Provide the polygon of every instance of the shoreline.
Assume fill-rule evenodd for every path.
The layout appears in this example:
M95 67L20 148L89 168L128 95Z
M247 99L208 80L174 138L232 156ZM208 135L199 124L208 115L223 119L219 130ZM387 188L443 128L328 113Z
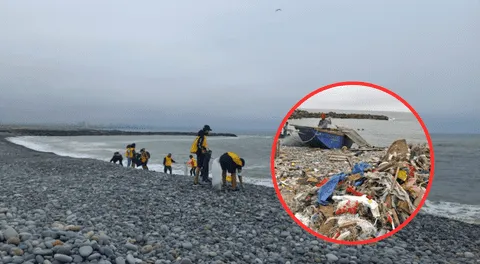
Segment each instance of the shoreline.
M391 237L375 244L359 246L340 246L325 242L313 236L296 225L280 204L273 188L247 184L244 192L217 193L210 188L192 186L192 178L147 171L129 169L98 160L63 157L50 153L38 152L10 142L0 133L0 215L0 258L5 263L43 259L81 259L80 248L91 247L94 253L90 253L91 263L97 263L100 259L114 263L118 259L139 259L146 263L214 263L323 263L330 261L364 263L471 263L480 256L478 249L480 242L474 234L480 233L480 227L440 217L418 214L407 227ZM18 246L6 244L6 226L10 226L19 233L22 240ZM53 241L60 241L64 246L52 246Z
M49 129L23 128L14 128L4 127L0 126L0 133L9 133L13 134L17 136L119 136L142 135L152 135L175 136L196 136L197 132L154 132L140 132L117 130L109 130L87 129L59 129L55 128ZM209 136L214 137L239 137L235 134L231 133L210 133Z

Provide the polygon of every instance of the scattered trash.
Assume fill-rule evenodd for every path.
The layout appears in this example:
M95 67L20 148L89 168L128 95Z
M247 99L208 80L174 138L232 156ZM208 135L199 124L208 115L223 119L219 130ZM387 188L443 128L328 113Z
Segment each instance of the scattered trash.
M276 179L283 198L289 208L300 221L313 230L321 234L338 240L355 241L368 239L380 236L393 230L407 220L420 203L428 185L430 173L430 150L427 144L408 145L405 139L394 141L389 148L379 149L343 149L329 150L298 147L280 146L275 161Z

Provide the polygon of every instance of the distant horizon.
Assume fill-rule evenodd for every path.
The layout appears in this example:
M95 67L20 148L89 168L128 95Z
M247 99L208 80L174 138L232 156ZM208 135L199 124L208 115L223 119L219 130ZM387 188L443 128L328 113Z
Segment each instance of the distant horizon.
M241 129L237 128L231 129L227 129L221 128L215 131L211 131L214 133L232 133L242 135L260 135L264 136L269 135L274 136L277 131L278 126L270 129L263 128L251 129ZM148 130L158 132L196 132L201 128L195 127L163 127L148 125L130 125L135 128L133 130ZM0 122L0 129L9 126L41 127L46 128L54 128L61 129L62 126L69 127L77 129L82 129L76 124L37 124L33 123L25 124L9 124ZM129 129L120 125L92 124L92 127L86 129L94 129L123 130L127 130ZM430 135L480 135L480 132L474 132L470 131L466 132L440 132L434 131L436 132L430 132ZM139 127L143 127L144 128L136 129Z
M297 110L302 110L309 111L307 110L320 111L328 111L332 112L341 111L350 111L367 112L386 113L390 112L395 113L412 113L409 108L407 111L403 111L397 110L399 111L388 110L384 111L374 110L354 109L331 109L313 108L304 108L298 107Z

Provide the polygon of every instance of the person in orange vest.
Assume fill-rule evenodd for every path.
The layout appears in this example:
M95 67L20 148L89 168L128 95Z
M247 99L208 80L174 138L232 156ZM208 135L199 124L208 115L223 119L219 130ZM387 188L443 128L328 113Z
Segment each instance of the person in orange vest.
M193 156L194 155L189 155L189 159L190 158L188 162L187 163L187 167L188 165L191 169L190 170L190 176L195 176L195 171L197 166L197 162Z
M172 159L172 155L171 153L167 153L169 154L164 158L163 162L164 168L164 173L167 173L168 170L171 175L172 173L172 163L177 163Z
M226 152L220 156L219 161L222 171L222 182L223 188L226 188L226 181L227 171L231 176L232 188L233 192L238 190L237 185L237 175L240 182L240 186L243 190L243 182L241 174L242 169L245 165L245 160L239 157L236 153L230 152Z

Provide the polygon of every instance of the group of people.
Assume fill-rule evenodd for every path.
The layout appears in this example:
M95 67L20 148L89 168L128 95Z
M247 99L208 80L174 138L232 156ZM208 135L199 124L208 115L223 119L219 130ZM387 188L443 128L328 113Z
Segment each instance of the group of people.
M212 180L208 177L209 173L209 164L211 159L212 151L208 148L207 137L212 130L209 125L205 125L198 133L191 147L190 151L189 160L186 165L190 167L190 176L194 176L194 185L198 186L200 184L211 184ZM240 183L240 187L243 188L243 182L241 174L242 169L245 165L245 160L235 153L231 152L226 152L220 156L219 161L222 172L222 187L227 188L227 171L231 176L231 186L234 191L239 190L237 187L237 176ZM134 143L127 146L126 149L125 155L127 159L127 167L141 167L145 170L148 170L148 162L151 156L149 152L142 148L138 154L135 150L136 144ZM172 157L171 152L163 158L164 173L172 174L172 164L177 162ZM119 152L115 152L110 162L118 163L123 166L123 157ZM194 157L192 154L196 154L196 160ZM202 180L200 183L200 177Z
M197 159L194 173L190 173L194 175L194 185L199 185L199 177L202 177L202 184L208 184L212 181L208 178L209 172L209 165L212 153L212 151L208 148L207 137L212 130L209 125L205 125L198 133L191 147L190 152L196 155ZM231 176L231 183L232 190L237 191L237 176L240 183L240 187L243 188L243 182L241 174L242 169L245 165L245 160L235 153L233 152L226 152L220 156L219 161L222 172L222 188L227 188L227 171ZM193 159L192 155L189 156Z
M141 166L144 170L148 170L148 166L147 165L149 160L151 156L150 153L143 148L139 151L141 152L136 152L135 147L136 149L136 145L134 142L133 144L127 145L125 155L127 159L127 167L133 167L133 168ZM123 157L119 152L115 152L113 156L110 161L116 164L117 164L117 161L122 167L123 165Z

